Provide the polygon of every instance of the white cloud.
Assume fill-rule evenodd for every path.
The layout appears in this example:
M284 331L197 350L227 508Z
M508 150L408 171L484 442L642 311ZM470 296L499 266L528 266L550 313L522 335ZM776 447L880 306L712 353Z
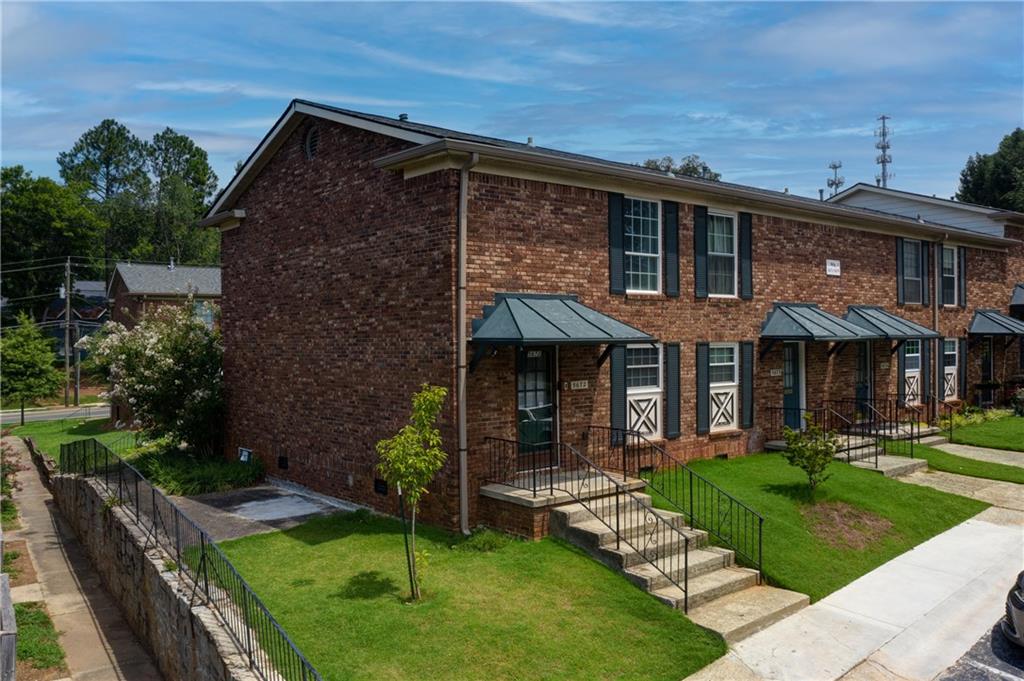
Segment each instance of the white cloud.
M322 102L366 106L414 106L419 103L413 101L370 97L346 94L329 91L306 91L284 87L270 87L243 82L196 79L183 79L183 80L143 81L134 85L137 90L207 95L235 95L255 99L272 99L288 101L294 98L314 100Z
M18 89L5 87L0 90L0 104L5 116L24 116L58 112L60 109L46 104L40 99L30 93Z
M365 43L338 38L335 43L350 51L383 63L441 76L506 84L522 83L536 80L541 74L532 69L520 66L509 60L492 58L482 59L467 58L458 65L443 64L420 56L411 56Z

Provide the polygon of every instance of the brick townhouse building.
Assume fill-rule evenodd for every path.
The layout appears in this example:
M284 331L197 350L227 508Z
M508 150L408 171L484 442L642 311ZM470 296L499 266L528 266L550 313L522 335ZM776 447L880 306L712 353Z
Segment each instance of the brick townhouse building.
M425 501L427 519L453 528L492 524L530 535L543 532L535 512L512 509L479 491L498 475L495 448L502 441L523 442L519 457L556 442L586 453L603 427L633 430L679 459L758 452L787 425L801 427L806 411L845 404L903 404L927 421L941 402L1002 400L1002 386L1021 370L1020 340L1024 326L1009 315L1014 286L1024 280L1024 215L991 210L983 228L838 201L826 202L734 184L679 177L620 163L295 100L212 205L204 224L221 229L228 457L248 448L265 462L269 474L384 510L395 510L395 496L376 480L374 444L406 422L411 394L424 382L446 386L450 395L441 425L450 460Z

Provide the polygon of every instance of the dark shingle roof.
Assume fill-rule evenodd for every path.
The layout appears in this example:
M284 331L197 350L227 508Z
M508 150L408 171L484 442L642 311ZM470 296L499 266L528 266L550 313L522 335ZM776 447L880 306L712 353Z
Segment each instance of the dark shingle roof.
M221 272L219 267L175 266L172 270L168 265L117 263L116 273L120 275L128 291L133 294L162 295L185 295L192 291L201 296L221 296Z

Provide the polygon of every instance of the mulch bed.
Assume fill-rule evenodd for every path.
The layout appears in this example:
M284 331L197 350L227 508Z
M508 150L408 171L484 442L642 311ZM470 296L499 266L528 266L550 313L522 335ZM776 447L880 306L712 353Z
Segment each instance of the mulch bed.
M888 519L840 501L829 501L809 505L801 509L801 514L814 534L834 548L862 550L883 537L892 530L892 522Z

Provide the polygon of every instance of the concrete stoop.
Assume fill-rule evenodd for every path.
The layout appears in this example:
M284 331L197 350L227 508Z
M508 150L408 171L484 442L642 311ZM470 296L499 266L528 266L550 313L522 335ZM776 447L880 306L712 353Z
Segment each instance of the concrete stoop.
M736 565L734 551L710 545L705 531L689 527L681 514L649 507L650 496L635 491L631 508L617 510L609 504L607 512L598 504L599 519L584 504L576 503L551 509L550 532L576 545L607 566L620 572L634 584L671 607L683 610L688 606L688 615L694 622L719 633L730 643L738 641L808 605L809 599L805 594L759 585L757 571ZM656 567L624 541L616 542L616 533L608 527L617 525L623 538L642 540L646 513L635 513L636 505L648 509L679 530L689 541L689 556L684 570L683 552L686 541L679 537L659 546L662 557L655 561ZM681 582L686 572L688 593L673 584Z
M880 473L887 477L894 478L905 476L918 471L927 469L927 462L923 459L913 459L902 456L879 455L877 461L877 468L873 458L862 461L851 462L853 466Z
M949 442L948 438L942 435L935 434L920 438L916 443L927 446L932 446L946 444Z

